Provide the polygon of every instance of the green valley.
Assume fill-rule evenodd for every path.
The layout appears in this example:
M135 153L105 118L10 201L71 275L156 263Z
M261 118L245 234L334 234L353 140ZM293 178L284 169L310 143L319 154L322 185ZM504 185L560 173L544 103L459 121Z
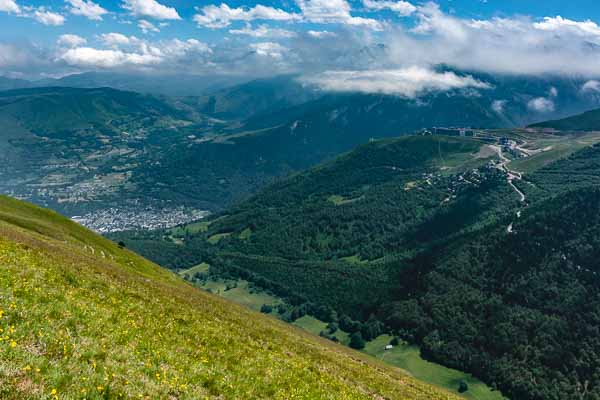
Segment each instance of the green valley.
M210 265L210 275L219 279L242 279L285 300L288 306L281 316L315 331L332 322L347 334L361 337L367 343L389 332L421 347L423 358L472 374L511 398L545 399L568 393L567 398L576 398L582 384L592 393L600 389L590 384L598 366L584 354L596 354L597 339L590 331L594 317L585 313L584 297L593 304L597 295L593 263L597 237L595 221L597 166L600 136L593 133L548 133L532 129L515 130L476 130L467 137L430 134L374 141L325 164L275 184L246 201L206 221L203 231L178 228L177 232L136 233L117 236L131 247L176 270L205 261ZM569 332L577 334L579 339L555 341ZM417 368L416 373L436 384L441 383ZM405 368L410 352L395 360ZM557 221L558 215L568 216L569 225ZM586 366L582 371L575 368L580 362Z
M3 196L0 200L0 325L3 334L0 343L0 395L3 399L58 398L174 398L187 399L210 398L230 399L249 398L325 398L364 399L378 398L401 399L449 399L455 397L448 392L420 383L400 370L386 366L368 357L302 332L276 320L245 309L194 288L173 274L54 213Z
M477 379L467 374L424 360L421 356L418 347L402 341L396 342L390 350L385 348L395 339L389 335L383 334L366 343L362 351L377 358L387 364L400 368L421 381L443 388L467 399L476 400L503 400L500 392L491 389ZM209 265L199 265L178 273L200 288L257 311L268 314L288 322L293 318L289 312L295 308L276 295L269 293L263 289L244 280L228 279L221 279L209 273ZM324 337L347 346L350 344L350 334L337 327L333 330L332 325L307 314L292 321L291 323L315 335ZM461 382L466 382L469 389L462 393L457 392Z

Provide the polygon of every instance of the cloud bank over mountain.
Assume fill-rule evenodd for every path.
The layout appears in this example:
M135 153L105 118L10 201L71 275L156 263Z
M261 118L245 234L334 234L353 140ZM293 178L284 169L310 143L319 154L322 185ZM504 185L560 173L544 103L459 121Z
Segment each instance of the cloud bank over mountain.
M443 91L466 88L489 89L490 85L484 82L479 81L471 76L460 76L453 72L437 72L431 69L416 67L404 68L406 69L386 70L344 71L330 71L311 77L305 77L303 81L317 86L327 91L344 92L378 93L392 95L398 95L408 97L415 97L423 92L432 91Z
M0 0L0 20L25 26L34 23L46 26L47 37L55 37L54 41L41 44L30 38L27 44L0 35L0 75L29 77L61 75L93 70L142 71L153 73L222 74L262 76L285 73L300 74L304 81L328 90L371 92L413 96L422 91L469 87L484 90L486 83L477 81L468 74L440 73L438 66L442 65L459 70L514 75L551 75L584 77L590 81L581 91L595 91L600 77L600 26L592 20L574 20L559 15L549 16L510 15L476 19L453 14L435 2L420 3L401 0L364 0L352 3L347 0L295 0L290 3L263 3L249 2L245 5L219 2L182 9L167 0L121 0L116 5L105 0L69 0L33 6L22 0ZM535 109L550 108L541 101L530 106Z

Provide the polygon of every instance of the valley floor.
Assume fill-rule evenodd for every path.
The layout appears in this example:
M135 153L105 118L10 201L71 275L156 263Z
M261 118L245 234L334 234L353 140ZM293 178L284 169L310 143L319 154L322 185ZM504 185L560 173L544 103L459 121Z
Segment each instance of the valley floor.
M402 341L391 349L386 350L386 346L392 341L393 337L389 335L382 335L367 343L362 351L376 358L385 363L402 369L421 381L429 383L456 393L469 400L500 400L504 399L500 392L492 389L476 378L468 374L430 362L422 358L418 347ZM273 310L269 314L278 319L277 305L284 304L283 300L256 287L244 280L229 280L214 278L195 284L200 288L259 312L264 304L273 306ZM315 335L327 331L327 323L306 314L291 323ZM204 264L181 271L180 275L184 277L190 277L195 273L208 271L208 265ZM338 329L333 335L341 344L348 345L350 341L348 333ZM458 393L458 389L461 382L465 382L469 389L463 393Z

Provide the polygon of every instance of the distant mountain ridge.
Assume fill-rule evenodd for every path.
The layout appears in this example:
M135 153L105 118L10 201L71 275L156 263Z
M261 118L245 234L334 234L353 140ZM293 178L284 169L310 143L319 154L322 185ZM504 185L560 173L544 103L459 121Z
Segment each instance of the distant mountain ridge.
M538 128L550 128L565 131L600 131L600 109L596 109L577 115L562 119L543 122L531 125L531 127Z
M304 85L293 75L256 80L216 90L201 96L169 96L133 93L110 88L89 89L27 88L0 96L0 118L4 128L0 153L5 159L2 190L73 215L146 199L156 205L218 211L244 199L269 183L335 157L371 140L410 134L425 128L449 126L483 128L513 127L550 115L561 116L572 111L593 108L597 100L593 95L581 93L578 80L539 79L484 76L472 75L490 84L491 89L432 92L415 99L374 94L328 93ZM110 78L115 82L127 82L126 77L103 74L86 74L65 77L63 81L99 84ZM528 107L529 102L541 96L553 102L556 111L549 113L532 112ZM55 169L67 165L79 166L67 173ZM91 185L94 189L80 190ZM57 94L50 100L52 90Z
M195 100L189 99L200 111L220 117L242 119L292 107L315 100L324 95L335 97L340 94L322 92L316 87L301 83L298 75L286 75L258 79L230 76L202 76L186 75L180 76L108 73L104 72L89 72L65 76L61 78L30 81L0 77L0 90L30 87L59 86L84 88L109 87L121 90L181 97L200 97ZM480 107L496 111L503 126L522 126L541 121L561 118L600 107L600 96L592 91L583 90L586 79L551 76L533 77L496 75L471 71L465 71L439 66L439 71L450 71L460 75L469 75L490 85L490 89L480 90L451 91L450 95L479 97ZM553 106L540 111L530 108L530 101L545 97ZM423 104L427 107L428 97L425 92ZM353 97L342 94L341 98Z
M307 87L298 81L295 75L285 75L272 78L257 79L248 82L209 92L192 103L203 112L218 118L241 120L264 113L276 112L316 99L322 95L315 90Z
M110 87L119 90L161 95L176 96L199 96L211 91L219 90L225 87L245 82L247 79L229 76L222 76L166 75L136 74L105 72L86 72L69 75L59 78L49 78L32 81L0 77L0 90L4 90L33 87L60 87L89 88Z
M34 86L33 85L33 83L29 81L25 80L8 78L0 76L0 91L18 89L26 88Z

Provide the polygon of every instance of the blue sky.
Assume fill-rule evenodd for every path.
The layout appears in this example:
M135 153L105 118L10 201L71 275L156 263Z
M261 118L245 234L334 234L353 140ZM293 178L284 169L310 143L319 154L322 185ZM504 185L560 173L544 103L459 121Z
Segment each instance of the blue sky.
M45 7L54 12L64 14L67 18L63 26L57 27L48 27L34 20L29 20L4 12L0 12L0 39L29 39L42 42L53 40L56 34L75 30L81 34L92 34L102 31L119 31L133 34L140 30L134 26L128 27L115 21L116 16L126 14L122 7L123 2L119 0L95 0L96 3L111 13L113 17L104 18L101 22L91 22L85 17L69 15L61 1L39 0L14 0L20 6ZM500 16L528 15L537 18L559 15L566 18L576 20L590 20L600 23L600 4L595 0L578 0L574 1L554 0L438 0L437 2L447 13L466 18L488 18ZM198 28L191 20L196 13L195 8L213 4L221 4L222 2L178 0L161 0L161 4L175 8L183 20L162 31L160 36L179 35L199 36L215 39L223 37L218 30ZM265 0L261 2L238 0L223 1L233 8L242 7L252 7L258 4L289 10L299 10L294 1ZM364 15L360 1L350 1L357 15ZM392 17L389 12L369 13L373 17Z
M600 68L600 9L595 0L439 0L427 2L408 0L269 0L259 1L227 0L222 1L150 0L0 0L0 75L29 78L56 76L93 70L112 71L137 71L149 73L232 74L256 76L293 72L306 75L313 80L323 76L348 78L376 72L391 79L398 79L408 71L421 71L424 78L441 63L455 68L506 74L554 74L596 77Z
M519 14L530 15L538 17L553 16L560 15L566 18L580 20L591 19L600 22L600 6L596 0L575 0L571 1L559 0L489 0L485 1L477 0L444 0L439 3L445 8L454 10L456 14L467 17L490 17L499 15L510 16Z

